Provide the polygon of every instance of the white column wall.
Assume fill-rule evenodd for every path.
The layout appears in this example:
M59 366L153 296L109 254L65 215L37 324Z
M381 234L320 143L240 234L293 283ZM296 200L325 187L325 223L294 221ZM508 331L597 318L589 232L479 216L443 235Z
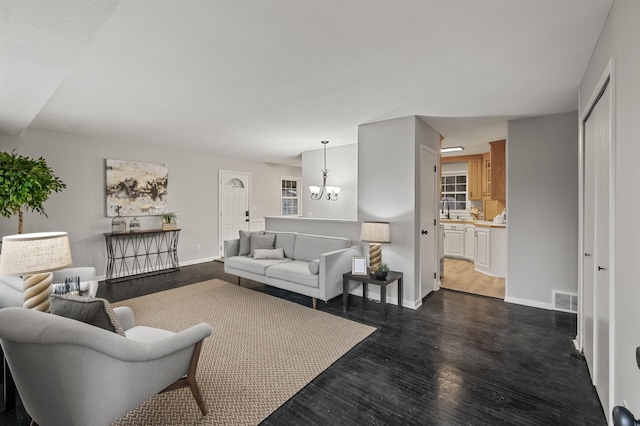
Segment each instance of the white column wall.
M420 254L418 232L420 221L419 185L420 143L439 150L439 135L421 120L414 116L390 120L360 125L358 133L358 162L360 166L358 172L358 218L361 222L366 220L387 221L391 223L391 242L382 245L382 257L384 262L389 263L390 269L404 272L403 302L406 306L415 307L419 306L420 266ZM390 288L389 297L397 298L396 288ZM363 247L368 254L367 244L363 243Z

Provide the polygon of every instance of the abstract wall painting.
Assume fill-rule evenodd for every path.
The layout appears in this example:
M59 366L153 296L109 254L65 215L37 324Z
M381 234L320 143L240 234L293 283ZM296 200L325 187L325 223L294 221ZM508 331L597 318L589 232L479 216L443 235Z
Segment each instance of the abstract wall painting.
M107 217L124 216L143 216L160 215L166 212L167 202L168 168L163 164L120 160L106 159L106 209Z

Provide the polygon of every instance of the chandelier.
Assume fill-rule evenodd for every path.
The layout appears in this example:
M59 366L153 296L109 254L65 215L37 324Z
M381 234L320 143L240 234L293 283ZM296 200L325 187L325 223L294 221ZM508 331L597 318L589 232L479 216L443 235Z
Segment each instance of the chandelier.
M326 167L326 145L330 141L320 141L323 145L324 153L324 169L321 170L322 174L322 187L316 186L309 186L309 190L311 194L311 200L318 200L322 199L326 192L326 200L336 201L341 190L341 187L329 186L326 185L327 175L329 171Z

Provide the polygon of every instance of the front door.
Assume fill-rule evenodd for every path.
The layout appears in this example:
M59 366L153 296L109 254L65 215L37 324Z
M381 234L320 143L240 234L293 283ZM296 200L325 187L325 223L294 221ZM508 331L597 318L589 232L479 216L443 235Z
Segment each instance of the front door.
M250 220L249 211L251 174L247 173L220 170L220 210L219 214L220 220L220 231L219 252L222 256L224 240L238 239L240 230L249 230Z

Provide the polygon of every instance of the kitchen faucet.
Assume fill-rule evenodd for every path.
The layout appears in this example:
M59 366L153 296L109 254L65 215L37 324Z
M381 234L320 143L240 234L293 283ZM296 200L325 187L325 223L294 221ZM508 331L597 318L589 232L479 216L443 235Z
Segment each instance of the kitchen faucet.
M446 202L447 210L446 218L449 219L450 219L450 207L448 198L444 198L443 200L442 209L441 213L444 214L444 210L445 204Z

